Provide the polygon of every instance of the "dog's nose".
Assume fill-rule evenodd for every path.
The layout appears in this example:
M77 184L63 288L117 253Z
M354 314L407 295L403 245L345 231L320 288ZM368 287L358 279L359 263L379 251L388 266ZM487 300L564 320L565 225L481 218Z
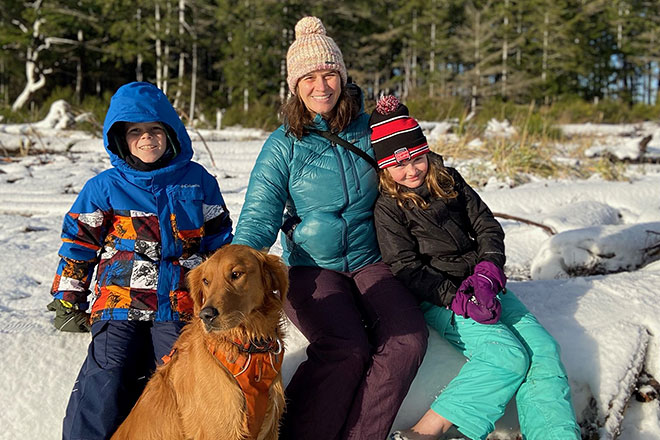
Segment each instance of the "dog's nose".
M219 314L218 310L214 307L206 307L200 311L199 316L204 322L206 324L210 324Z

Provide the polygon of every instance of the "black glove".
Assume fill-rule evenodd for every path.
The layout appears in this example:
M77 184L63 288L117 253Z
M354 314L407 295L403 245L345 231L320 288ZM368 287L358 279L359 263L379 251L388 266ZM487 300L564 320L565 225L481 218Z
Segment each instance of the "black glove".
M77 308L77 306L65 301L59 299L55 299L47 305L47 310L55 312L55 317L53 323L58 330L68 332L89 332L91 329L91 325L89 319L89 314Z
M293 241L293 234L295 229L298 225L302 221L300 217L296 216L292 216L287 219L283 224L280 229L284 232L285 236L290 240Z

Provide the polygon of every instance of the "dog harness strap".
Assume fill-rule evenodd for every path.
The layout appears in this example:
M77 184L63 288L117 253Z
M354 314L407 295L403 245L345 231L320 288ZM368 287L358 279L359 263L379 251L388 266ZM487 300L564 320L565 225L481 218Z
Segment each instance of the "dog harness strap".
M246 404L247 422L250 438L256 440L266 415L269 397L269 391L272 384L280 372L283 359L284 350L281 342L277 340L267 344L268 350L264 351L264 346L252 343L244 344L234 343L239 349L239 355L236 359L228 360L225 352L216 352L212 347L208 348L214 356L234 377L243 392Z

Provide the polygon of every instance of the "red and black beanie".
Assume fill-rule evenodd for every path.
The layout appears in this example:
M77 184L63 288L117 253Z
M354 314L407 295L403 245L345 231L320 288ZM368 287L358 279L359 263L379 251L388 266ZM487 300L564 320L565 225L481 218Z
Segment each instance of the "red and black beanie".
M427 141L419 125L415 119L409 116L408 108L399 102L395 96L389 95L380 98L369 120L369 125L372 130L371 141L379 168L384 169L398 164L402 162L430 152Z

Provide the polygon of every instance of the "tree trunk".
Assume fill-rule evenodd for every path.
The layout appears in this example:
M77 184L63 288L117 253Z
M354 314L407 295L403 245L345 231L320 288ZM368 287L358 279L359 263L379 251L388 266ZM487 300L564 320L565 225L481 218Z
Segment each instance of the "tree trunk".
M136 66L136 81L143 81L143 56L141 52L141 47L137 55ZM140 33L141 25L141 8L138 8L136 17L138 33Z
M549 99L547 87L547 79L548 57L549 35L548 26L549 28L549 13L546 11L544 15L543 39L542 62L542 70L541 79L543 84L544 92L544 101L545 105L549 105Z
M284 103L287 98L288 94L287 74L286 65L286 56L287 48L289 45L288 37L289 33L288 29L282 29L282 54L284 55L280 60L280 87L279 92L280 102Z
M505 10L503 24L503 32L504 34L502 51L501 92L503 98L507 98L507 87L508 73L507 69L508 53L508 32L509 20L508 16L509 0L505 0Z
M162 56L162 42L160 36L160 27L161 21L160 6L158 2L155 2L154 6L155 32L156 36L155 43L156 67L156 86L162 90L163 83L162 85L163 80L162 71L163 67Z
M75 98L78 106L82 101L82 96L83 76L82 61L84 57L83 38L83 30L78 30L77 34L77 38L80 45L79 47L76 72Z
M195 113L196 95L197 75L198 59L198 46L195 35L192 50L192 57L191 80L190 108L189 114L190 116L190 121L192 125L194 118Z
M417 10L413 10L412 23L412 40L411 63L411 86L413 90L417 87Z
M48 44L38 46L34 48L30 46L26 48L26 60L25 64L26 84L23 90L15 100L11 107L12 111L16 111L22 108L28 101L33 93L44 87L46 83L46 79L45 75L52 71L49 69L43 69L38 66L38 60L40 51L49 48ZM32 25L32 41L37 41L41 38L40 26L46 21L42 18L37 18ZM26 33L30 32L28 28L19 23L13 22L18 25L22 32ZM37 2L32 6L37 10L40 8L41 2Z
M434 89L435 79L435 58L436 36L436 0L432 0L432 18L431 29L430 42L429 65L429 97L433 97L435 93Z
M178 31L180 39L181 51L179 57L178 69L177 88L176 95L175 93L174 107L177 108L180 104L183 86L183 80L185 73L185 60L186 54L183 48L185 45L183 36L185 32L185 12L186 0L179 0L179 27Z
M37 66L36 62L38 58L38 54L33 51L31 47L27 49L25 68L26 78L26 84L23 90L15 100L11 107L12 111L16 111L22 108L28 101L33 93L45 86L46 82L46 76L41 72L37 73Z
M168 90L169 68L170 47L169 42L171 31L170 23L170 19L172 14L172 5L170 1L171 0L167 0L167 16L165 28L165 34L166 42L164 50L164 61L162 77L163 84L162 91L167 95Z

